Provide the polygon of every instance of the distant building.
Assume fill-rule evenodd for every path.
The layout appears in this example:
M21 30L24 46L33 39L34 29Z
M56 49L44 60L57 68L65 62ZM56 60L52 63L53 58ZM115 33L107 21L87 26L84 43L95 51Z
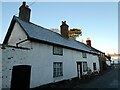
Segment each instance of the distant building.
M113 64L117 64L120 63L120 54L113 53L115 54L109 54L111 57L112 62L111 60L112 65Z
M107 58L104 52L101 51L93 47L92 46L90 38L87 38L86 43L87 45L93 49L93 51L97 52L99 54L98 58L99 58L100 69L101 73L102 71L107 69L107 63L106 62Z

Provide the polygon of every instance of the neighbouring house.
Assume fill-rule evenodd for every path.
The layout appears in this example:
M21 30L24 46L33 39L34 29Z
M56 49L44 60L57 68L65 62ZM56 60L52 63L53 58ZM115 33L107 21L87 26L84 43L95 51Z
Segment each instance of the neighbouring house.
M105 53L100 51L99 59L100 67L100 71L102 72L107 69L107 65L106 60L107 60L105 54Z
M60 27L61 34L56 33L50 30L30 22L30 14L31 10L30 9L26 4L24 1L22 5L19 9L19 17L13 16L12 20L10 24L9 28L1 48L2 52L2 80L3 80L2 84L2 88L8 88L13 87L14 83L19 88L20 85L24 85L29 86L30 84L30 88L33 88L38 86L47 84L78 77L78 78L82 78L83 75L87 74L88 69L90 69L92 73L93 72L98 72L100 71L99 58L99 54L94 49L83 43L73 40L68 37L68 30L69 26L66 23L66 21L62 21L62 25Z
M108 63L110 62L106 59L109 57L105 55L105 53L93 47L92 47L90 38L87 38L86 43L89 47L91 47L94 52L98 52L96 53L100 55L98 55L100 67L100 72L101 72L107 69L107 64ZM107 63L105 62L107 61Z
M106 59L106 63L107 67L111 67L111 57L108 53L108 55L105 55Z
M111 60L108 60L107 58L106 63L109 68L111 65Z

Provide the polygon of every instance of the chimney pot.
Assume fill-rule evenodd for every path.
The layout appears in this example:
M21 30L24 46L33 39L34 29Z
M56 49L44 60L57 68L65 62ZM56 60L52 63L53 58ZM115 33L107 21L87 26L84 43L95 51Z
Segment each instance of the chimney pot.
M24 0L23 2L23 6L26 6L26 2Z
M62 21L62 24L66 24L66 21Z

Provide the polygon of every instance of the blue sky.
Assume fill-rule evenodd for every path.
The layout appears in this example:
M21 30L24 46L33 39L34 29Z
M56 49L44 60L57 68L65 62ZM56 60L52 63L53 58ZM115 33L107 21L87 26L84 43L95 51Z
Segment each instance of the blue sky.
M61 21L66 20L68 25L69 25L69 28L78 28L82 30L82 36L80 36L77 40L82 41L80 40L84 39L84 43L89 36L91 38L92 42L92 46L104 52L111 53L117 53L118 51L118 3L116 2L71 2L73 3L69 2L37 2L35 3L29 2L26 4L30 5L31 4L33 5L29 7L31 8L31 22L35 23L41 26L48 28L57 28L59 29L60 24L61 26ZM13 16L14 15L18 16L19 8L19 7L21 4L21 2L2 2L2 33L0 37L0 43L1 43L5 35L10 24L10 22Z

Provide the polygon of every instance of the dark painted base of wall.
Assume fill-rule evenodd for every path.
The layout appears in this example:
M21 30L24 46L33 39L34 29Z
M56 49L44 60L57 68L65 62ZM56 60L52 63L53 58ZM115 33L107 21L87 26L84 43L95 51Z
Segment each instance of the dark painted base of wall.
M0 90L10 90L10 88L3 88Z

